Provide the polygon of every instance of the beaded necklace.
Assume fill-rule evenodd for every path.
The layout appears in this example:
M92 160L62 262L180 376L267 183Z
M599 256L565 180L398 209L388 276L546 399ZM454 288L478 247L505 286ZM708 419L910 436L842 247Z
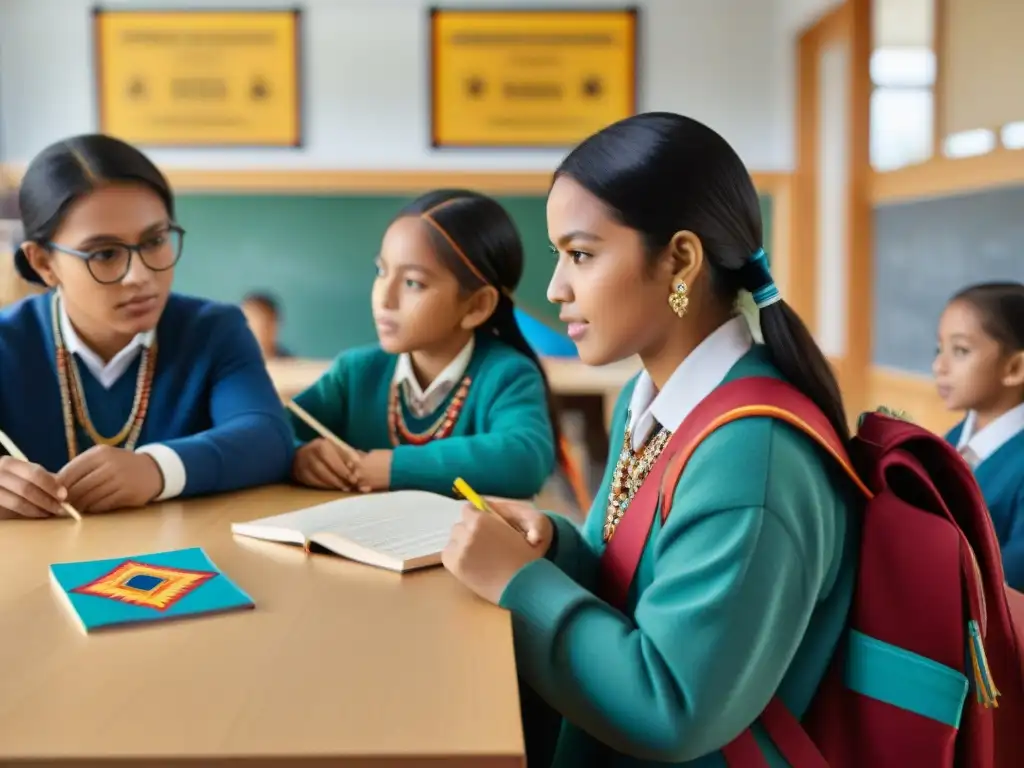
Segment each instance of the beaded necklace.
M127 421L122 429L113 437L105 437L97 431L91 420L77 363L65 345L60 323L58 294L54 292L51 302L51 314L56 356L56 363L69 461L78 455L76 424L80 424L94 445L122 446L125 450L134 450L147 414L156 362L156 341L143 350L137 378L132 408Z
M422 432L414 432L406 425L401 402L401 389L398 382L393 382L389 394L388 417L389 434L392 445L397 447L402 444L424 445L433 440L444 439L450 435L464 405L471 383L471 378L467 376L462 379L451 401L444 411L432 425Z
M668 429L661 428L650 437L638 453L632 449L632 430L626 427L623 443L614 472L608 498L608 504L603 532L603 538L606 543L610 540L634 496L643 483L671 437L672 433Z

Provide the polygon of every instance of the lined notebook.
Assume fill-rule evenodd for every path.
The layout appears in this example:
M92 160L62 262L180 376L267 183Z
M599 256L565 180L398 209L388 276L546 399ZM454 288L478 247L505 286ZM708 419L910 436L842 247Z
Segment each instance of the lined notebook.
M400 572L439 565L452 528L461 519L462 501L424 491L399 491L348 497L293 512L231 525L233 533L258 539L300 545L312 550L319 547L340 556L369 565Z
M51 582L85 632L111 627L176 619L254 607L253 601L211 561L201 547L126 557L54 564L50 566Z

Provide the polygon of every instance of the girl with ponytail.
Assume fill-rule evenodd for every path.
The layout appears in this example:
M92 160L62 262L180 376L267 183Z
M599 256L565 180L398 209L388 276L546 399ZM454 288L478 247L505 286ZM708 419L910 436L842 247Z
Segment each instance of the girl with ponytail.
M822 352L774 284L764 248L758 194L740 158L720 135L695 120L663 112L632 116L591 136L569 154L555 173L546 207L554 260L548 298L558 305L583 362L596 366L638 355L644 369L622 392L611 430L612 446L603 486L583 526L516 501L492 505L527 536L467 507L443 555L444 565L470 589L512 612L518 673L527 686L522 696L528 763L540 766L724 766L722 749L748 728L776 695L797 719L802 717L842 637L856 577L858 495L814 440L777 418L743 418L702 434L673 490L658 482L662 458L692 446L687 426L701 420L701 405L732 382L783 380L810 399L844 441L850 436L838 387ZM741 297L756 306L764 342L757 343L737 306ZM749 764L787 765L770 743Z
M485 195L463 190L440 190L423 195L401 211L383 236L371 301L380 344L342 352L322 378L295 399L298 404L358 451L355 457L315 434L303 421L292 419L298 438L307 442L297 451L292 474L298 482L315 487L362 491L416 489L451 495L454 478L462 477L481 494L523 499L536 495L554 470L560 437L547 382L537 357L524 338L515 319L513 294L523 274L523 248L515 226L501 205Z

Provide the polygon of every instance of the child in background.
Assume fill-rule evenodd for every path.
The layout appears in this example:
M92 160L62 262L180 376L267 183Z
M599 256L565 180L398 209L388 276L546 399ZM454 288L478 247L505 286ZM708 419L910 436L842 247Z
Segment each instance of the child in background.
M241 309L260 347L263 357L267 360L284 358L292 355L278 343L281 319L280 303L268 293L262 292L254 292L246 295L241 303Z
M0 313L0 367L7 373L0 382L0 426L33 464L8 456L0 460L0 516L41 517L62 514L59 502L65 499L82 512L102 512L180 496L192 496L278 482L287 478L294 448L293 437L255 341L237 307L171 293L174 269L182 253L184 230L175 222L173 193L160 171L136 148L106 135L85 135L61 141L42 151L28 166L19 192L24 238L14 257L18 271L28 282L48 288L44 294L23 300Z
M384 234L372 291L372 307L380 344L342 353L321 378L294 401L361 454L353 460L333 443L317 436L303 421L292 418L299 440L309 440L296 453L292 472L297 482L316 487L361 491L415 489L451 494L453 480L461 475L477 492L524 499L537 494L554 469L558 431L541 365L517 326L512 295L522 276L524 256L521 242L511 218L495 200L471 191L455 190L429 192L402 211Z
M992 516L994 529L1000 544L1007 583L1016 590L1024 590L1024 285L1013 282L979 284L966 288L951 299L940 319L938 347L933 369L939 394L949 409L967 412L966 418L948 433L947 440L956 447L973 469Z

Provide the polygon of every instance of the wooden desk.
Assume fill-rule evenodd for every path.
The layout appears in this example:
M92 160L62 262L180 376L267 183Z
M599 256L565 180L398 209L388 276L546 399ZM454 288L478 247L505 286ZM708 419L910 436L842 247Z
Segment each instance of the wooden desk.
M300 489L269 488L205 500L163 504L144 511L88 517L79 525L66 520L0 521L0 764L7 766L49 765L104 766L216 766L249 762L260 765L428 766L521 766L525 761L509 615L471 595L442 568L402 576L326 556L306 556L300 549L232 537L228 523L298 508L332 498L331 494ZM214 562L254 598L256 610L84 635L49 586L49 563L140 554L201 545Z

